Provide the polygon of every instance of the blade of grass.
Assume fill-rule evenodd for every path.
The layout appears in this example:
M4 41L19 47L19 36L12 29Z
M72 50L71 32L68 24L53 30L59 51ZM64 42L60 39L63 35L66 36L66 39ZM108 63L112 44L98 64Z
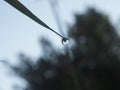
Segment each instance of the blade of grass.
M18 10L33 20L44 27L52 31L58 35L63 38L66 38L64 37L55 31L42 21L36 16L28 9L27 10L27 6L26 8L22 3L17 0L3 0L5 1Z

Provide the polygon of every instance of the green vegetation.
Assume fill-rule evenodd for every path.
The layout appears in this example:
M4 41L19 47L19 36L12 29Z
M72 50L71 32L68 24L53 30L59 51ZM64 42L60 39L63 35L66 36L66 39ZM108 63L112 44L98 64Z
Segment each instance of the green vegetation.
M73 26L69 27L68 32L69 38L71 38L72 42L72 44L70 48L65 48L64 53L61 52L54 48L52 44L47 40L45 39L41 39L41 44L43 48L44 55L38 59L37 63L33 63L34 60L29 59L29 58L22 54L20 55L20 59L22 63L21 66L23 67L14 67L15 72L17 73L29 83L28 88L28 90L120 90L120 56L119 58L120 50L119 45L120 39L115 29L110 22L107 16L101 13L96 11L95 9L91 8L92 9L88 9L86 13L82 14L76 14L75 17L76 20Z

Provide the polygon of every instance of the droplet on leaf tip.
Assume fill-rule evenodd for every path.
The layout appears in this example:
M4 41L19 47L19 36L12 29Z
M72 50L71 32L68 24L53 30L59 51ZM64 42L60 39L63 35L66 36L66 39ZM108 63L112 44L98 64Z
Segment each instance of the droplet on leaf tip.
M64 45L68 45L70 42L71 41L67 38L62 38L62 44Z

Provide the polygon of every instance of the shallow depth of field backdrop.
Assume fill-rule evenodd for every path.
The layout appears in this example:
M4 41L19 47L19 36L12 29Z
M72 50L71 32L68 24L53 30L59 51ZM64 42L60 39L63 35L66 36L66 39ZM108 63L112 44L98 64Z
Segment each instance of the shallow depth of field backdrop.
M54 46L58 48L64 47L61 42L61 38L52 32L45 28L39 25L29 18L27 17L11 6L3 0L1 0L0 3L0 60L4 60L6 62L11 64L12 65L19 63L18 56L18 54L22 52L29 56L33 59L37 59L41 54L42 56L41 48L39 42L39 38L43 37L47 37L53 44L54 42ZM75 22L74 17L75 13L79 13L80 14L84 13L87 9L87 8L92 7L96 9L98 11L105 13L109 17L112 24L119 30L120 16L120 10L119 12L120 4L119 6L120 2L119 0L99 0L101 1L95 0L58 0L59 4L59 9L58 13L60 14L62 26L64 31L65 35L68 35L66 31L68 26L70 26ZM60 33L50 5L49 0L18 0L21 2L27 7L37 16L55 30ZM13 71L11 70L9 65L3 64L1 61L0 66L0 90L14 90L21 89L18 87L14 87L14 85L22 87L26 87L24 83L23 85L24 80L19 78L15 76Z

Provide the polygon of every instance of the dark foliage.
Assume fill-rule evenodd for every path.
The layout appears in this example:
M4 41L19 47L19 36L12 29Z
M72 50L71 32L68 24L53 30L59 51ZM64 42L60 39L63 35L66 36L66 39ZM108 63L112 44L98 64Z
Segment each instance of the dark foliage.
M86 13L81 15L77 14L75 17L76 21L74 25L73 26L69 28L69 30L68 34L71 39L73 39L74 44L69 48L65 49L64 53L58 52L60 51L55 50L51 43L45 39L42 39L41 43L43 47L43 51L45 52L43 57L40 58L37 63L33 64L28 58L25 58L25 56L21 55L22 58L21 59L23 63L23 68L19 69L14 69L18 72L20 71L19 75L20 74L27 82L28 80L30 90L120 90L120 61L119 63L120 57L119 58L120 51L119 44L120 40L118 35L116 31L110 22L107 16L101 13L100 13L93 9L89 9Z

